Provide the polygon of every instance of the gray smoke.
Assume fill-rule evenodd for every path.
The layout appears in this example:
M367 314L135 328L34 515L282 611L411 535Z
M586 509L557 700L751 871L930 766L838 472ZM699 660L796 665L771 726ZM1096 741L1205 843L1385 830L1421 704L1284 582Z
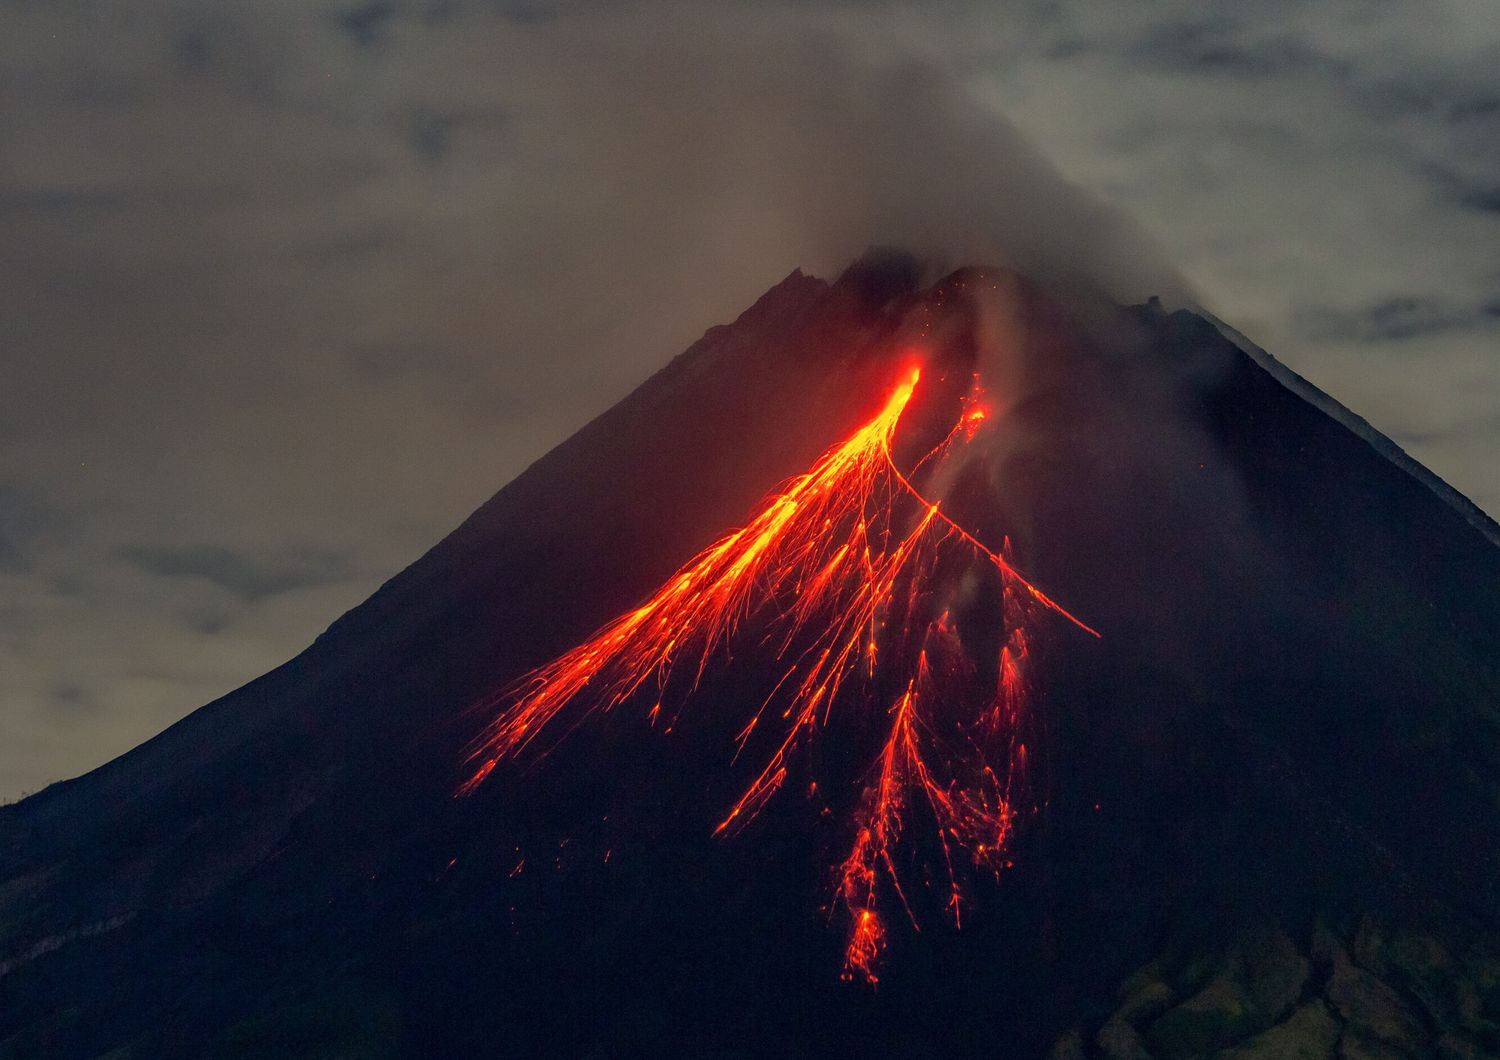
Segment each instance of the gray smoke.
M935 272L965 263L1010 266L1050 285L1092 285L1121 300L1186 298L1187 287L1145 235L1120 216L1068 183L999 115L972 96L957 73L935 56L895 50L888 39L864 39L833 23L708 4L559 22L517 36L517 59L507 72L508 91L525 98L526 121L515 133L538 148L555 147L548 162L517 186L528 236L556 247L559 279L577 272L564 253L653 273L675 300L706 285L722 292L725 278L745 293L794 266L829 275L871 244L901 245L931 263Z

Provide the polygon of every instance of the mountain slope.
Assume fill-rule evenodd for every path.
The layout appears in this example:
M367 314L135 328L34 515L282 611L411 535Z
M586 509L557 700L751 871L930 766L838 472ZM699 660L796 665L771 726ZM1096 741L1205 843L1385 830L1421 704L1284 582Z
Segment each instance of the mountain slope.
M209 706L117 761L0 812L0 1053L195 1055L699 1054L892 1055L1198 1055L1234 1046L1322 1055L1366 1038L1411 1052L1498 1049L1495 934L1500 888L1500 551L1473 514L1397 459L1380 437L1341 420L1197 314L1059 301L1010 274L966 270L923 290L909 261L867 257L833 285L794 274L502 490L459 529L284 667ZM921 931L895 933L878 990L842 983L826 865L843 826L791 783L749 831L729 841L711 835L737 777L711 720L669 738L625 719L580 729L541 762L497 772L471 799L453 799L480 718L466 708L626 610L874 411L920 317L937 322L921 341L993 382L1000 415L985 458L943 502L982 541L1011 540L1019 568L1102 636L1050 631L1036 649L1036 810L1018 831L1011 870L975 884L962 931L925 919ZM702 691L722 714L753 691L737 677ZM857 732L832 766L856 776L868 753Z

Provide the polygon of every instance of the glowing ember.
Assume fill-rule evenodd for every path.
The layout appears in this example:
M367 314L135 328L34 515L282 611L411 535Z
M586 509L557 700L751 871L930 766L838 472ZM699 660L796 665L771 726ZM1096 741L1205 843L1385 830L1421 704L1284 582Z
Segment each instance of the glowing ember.
M612 711L652 686L645 717L656 725L665 711L680 711L719 650L752 618L767 654L786 667L779 682L738 733L740 752L762 726L774 727L773 751L715 831L724 834L753 818L785 781L793 753L823 727L844 690L858 688L867 710L881 687L902 690L888 712L889 728L856 817L852 849L839 874L836 898L851 918L844 976L876 982L875 966L886 939L878 892L883 882L915 925L893 851L915 821L933 830L955 925L962 915L961 862L998 873L1012 834L1026 751L1020 740L1029 621L1037 612L1052 612L1094 633L1020 576L1002 553L988 548L924 497L891 455L897 427L918 385L920 370L906 371L877 415L766 503L749 525L715 543L678 571L646 603L614 620L584 643L528 675L494 704L501 708L473 755L479 766L460 791L468 792L548 729L565 729L558 716L575 701L583 714ZM1004 616L994 687L980 688L932 574L955 565L983 572L999 587ZM947 437L915 466L930 471L975 435L986 416L975 389ZM663 708L673 674L690 678L688 689Z

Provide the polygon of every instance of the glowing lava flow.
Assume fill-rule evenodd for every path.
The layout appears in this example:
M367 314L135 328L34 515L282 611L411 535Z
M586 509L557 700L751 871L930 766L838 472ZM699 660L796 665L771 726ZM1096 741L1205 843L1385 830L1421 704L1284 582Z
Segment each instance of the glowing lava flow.
M647 719L657 724L674 674L691 680L671 689L679 711L707 670L716 650L726 647L749 619L768 654L786 667L777 685L738 733L740 752L762 726L779 725L767 760L715 831L722 834L745 824L782 787L795 750L827 723L835 702L858 675L868 703L877 686L902 690L889 710L889 729L860 806L853 847L841 870L836 896L852 918L844 975L875 981L875 964L886 939L877 895L882 878L915 924L893 853L914 815L935 830L955 924L961 913L959 851L978 867L999 871L1014 826L1015 786L1024 772L1025 747L1019 738L1028 623L1035 612L1053 612L1094 633L1016 573L1002 552L993 552L924 497L891 456L897 426L916 389L920 371L907 371L877 415L771 499L747 526L718 541L679 570L645 603L605 626L587 641L530 674L496 703L502 708L473 755L482 763L460 791L472 791L505 759L517 755L547 730L564 726L559 716L575 701L587 713L612 711L651 685ZM990 572L1001 593L1005 621L993 688L979 690L950 616L931 583L932 571L955 562ZM985 415L972 394L953 430L917 467L934 465L975 434ZM965 708L964 717L951 717L955 703Z

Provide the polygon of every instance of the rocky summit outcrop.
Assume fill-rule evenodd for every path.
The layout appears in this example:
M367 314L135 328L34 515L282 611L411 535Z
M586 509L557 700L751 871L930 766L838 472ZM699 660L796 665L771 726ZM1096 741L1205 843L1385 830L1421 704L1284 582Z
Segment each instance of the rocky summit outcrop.
M1209 1056L1230 1060L1381 1060L1420 1057L1436 1060L1472 1060L1500 1055L1500 960L1488 950L1454 951L1430 934L1406 931L1386 932L1367 920L1340 931L1320 923L1296 941L1279 927L1245 934L1217 953L1161 955L1137 970L1119 988L1116 1007L1095 1025L1077 1027L1060 1036L1049 1054L1052 1060L1184 1060Z

